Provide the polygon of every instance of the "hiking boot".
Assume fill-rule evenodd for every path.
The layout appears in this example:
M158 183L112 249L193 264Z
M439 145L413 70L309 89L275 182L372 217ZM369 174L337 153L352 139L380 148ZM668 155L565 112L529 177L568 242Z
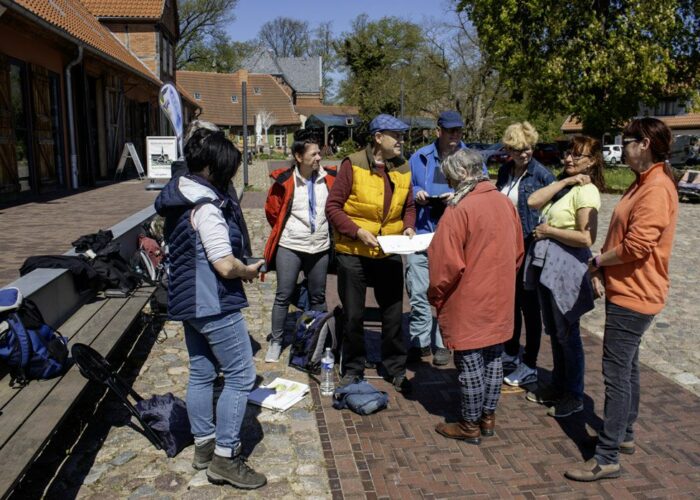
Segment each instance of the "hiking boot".
M569 395L567 395L556 401L548 410L546 415L556 418L563 418L571 415L575 413L583 411L584 406L582 401L574 398Z
M364 365L366 369L376 369L377 367L377 363L372 361L366 360L365 361Z
M445 348L437 348L433 356L433 360L432 361L433 365L438 366L443 366L448 364L450 359L450 350Z
M581 467L565 471L565 477L572 480L586 482L590 482L608 478L616 478L620 476L620 464L608 464L600 465L594 457L585 462Z
M192 464L192 467L197 470L202 470L207 468L212 460L215 448L215 439L211 439L206 441L200 445L195 444L194 456Z
M501 357L503 369L505 371L511 372L515 370L520 364L520 359L518 355L511 356L504 352L503 352Z
M398 375L393 378L392 383L395 390L400 393L405 394L410 394L412 391L412 385L411 381L407 379L405 375Z
M557 401L562 398L564 394L559 390L550 385L548 385L533 391L527 392L526 398L528 401L544 405L548 405L553 404Z
M254 489L265 485L267 481L265 476L257 472L248 465L245 458L239 453L232 457L223 457L215 454L207 471L207 476L210 482L214 484L229 484L241 489Z
M628 441L625 441L621 443L619 448L619 452L623 454L630 455L634 454L636 450L635 442L632 440Z
M432 353L430 345L423 347L411 347L408 352L407 357L408 361L419 361L423 358L429 357Z
M282 348L282 343L273 341L269 344L267 352L264 361L267 363L274 363L278 362L280 357Z
M482 414L480 422L480 427L481 435L486 437L490 437L495 435L495 412L490 414L484 413Z
M511 373L504 377L504 381L507 385L519 387L537 382L537 372L536 368L531 368L524 363L520 363L518 367Z
M438 433L447 438L459 440L478 445L481 441L481 431L479 423L477 423L466 421L460 421L455 423L440 423L436 425L435 429Z

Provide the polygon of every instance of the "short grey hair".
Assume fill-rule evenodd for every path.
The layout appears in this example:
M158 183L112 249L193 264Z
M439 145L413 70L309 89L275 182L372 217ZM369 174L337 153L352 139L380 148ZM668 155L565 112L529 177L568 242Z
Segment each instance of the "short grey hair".
M193 120L188 126L183 139L183 144L186 144L195 132L200 129L205 129L209 130L213 132L218 132L220 129L214 123L202 120Z
M462 149L447 157L442 163L442 170L447 179L454 185L458 185L467 180L481 178L483 175L483 160L480 154L472 150L466 149Z

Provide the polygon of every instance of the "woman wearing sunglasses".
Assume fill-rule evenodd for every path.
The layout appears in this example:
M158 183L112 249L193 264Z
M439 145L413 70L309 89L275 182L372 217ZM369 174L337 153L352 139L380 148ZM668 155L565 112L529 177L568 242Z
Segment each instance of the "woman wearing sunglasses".
M506 128L502 141L511 159L499 169L496 185L497 189L511 200L518 213L524 238L524 247L526 252L533 240L533 231L539 221L539 211L528 206L528 197L537 190L555 181L554 175L545 167L533 158L533 150L538 138L538 132L528 121L520 123L514 123ZM504 344L503 369L507 374L504 379L505 383L512 386L520 386L535 383L537 379L536 361L539 352L542 326L538 297L535 291L523 289L522 265L516 279L514 318L514 328L512 337ZM524 320L526 340L521 362L520 357L521 313Z
M595 242L597 229L597 216L600 205L600 190L604 187L603 168L604 164L600 142L588 136L572 137L564 157L564 167L558 181L533 193L528 200L529 207L542 209L543 222L532 231L536 242L528 256L525 272L526 288L536 288L539 297L545 331L551 338L553 365L551 385L538 387L538 391L528 393L527 400L543 404L551 404L548 414L559 419L583 410L584 382L584 353L580 335L579 320L583 314L593 309L593 291L588 272L588 262L591 256L590 246Z
M594 481L605 478L614 478L620 475L619 453L630 454L635 453L634 426L638 413L640 391L639 368L639 347L642 336L654 318L664 307L669 289L669 263L678 213L678 196L672 172L665 161L670 151L671 133L668 127L658 119L648 117L631 121L623 130L624 157L636 178L624 194L613 212L606 240L599 255L589 261L596 296L606 296L606 316L602 364L605 388L604 421L594 456L579 467L566 472L566 478L581 481Z

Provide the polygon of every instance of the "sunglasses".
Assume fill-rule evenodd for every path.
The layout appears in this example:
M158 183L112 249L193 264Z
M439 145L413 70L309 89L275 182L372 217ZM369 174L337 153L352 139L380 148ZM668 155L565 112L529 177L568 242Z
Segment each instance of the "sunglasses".
M564 154L564 158L571 156L574 161L577 161L585 157L591 158L594 155L588 154L576 154L571 150L567 150Z
M632 143L637 142L641 142L642 139L632 138L623 138L622 141L622 145L625 146Z

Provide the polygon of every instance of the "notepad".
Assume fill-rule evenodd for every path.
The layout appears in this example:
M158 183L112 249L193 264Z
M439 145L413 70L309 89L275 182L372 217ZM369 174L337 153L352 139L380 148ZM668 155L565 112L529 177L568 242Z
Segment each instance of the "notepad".
M377 239L383 251L388 254L395 254L406 255L426 251L433 237L434 233L427 233L413 236L413 238L403 235L378 236Z

